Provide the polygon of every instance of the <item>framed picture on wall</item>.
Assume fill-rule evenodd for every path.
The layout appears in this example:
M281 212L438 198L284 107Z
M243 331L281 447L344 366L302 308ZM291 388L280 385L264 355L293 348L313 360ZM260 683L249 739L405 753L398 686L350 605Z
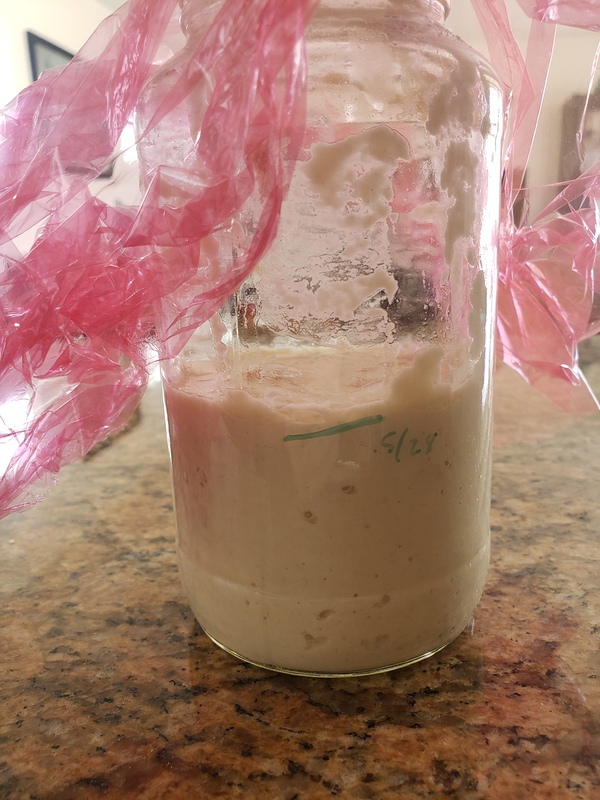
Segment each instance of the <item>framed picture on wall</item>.
M32 78L35 82L45 70L57 67L63 67L73 58L73 54L46 40L27 30L27 38L29 53Z
M596 91L587 98L582 95L575 95L568 100L563 109L563 123L561 149L560 180L565 181L578 177L581 173L592 166L600 160L600 91ZM585 122L582 121L585 113Z
M583 95L574 95L564 104L563 111L561 149L559 171L559 179L562 187L568 181L578 177L589 168L600 162L600 91L597 90L587 98ZM575 208L579 207L581 200L576 200L572 204Z

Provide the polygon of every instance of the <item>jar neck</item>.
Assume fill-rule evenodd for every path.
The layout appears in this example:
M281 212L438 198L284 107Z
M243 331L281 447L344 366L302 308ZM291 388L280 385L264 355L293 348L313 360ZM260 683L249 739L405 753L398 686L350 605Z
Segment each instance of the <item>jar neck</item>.
M321 7L335 9L339 12L343 9L351 10L356 12L377 10L409 17L429 20L440 23L444 23L450 12L450 0L321 0Z
M421 20L425 19L440 23L445 21L450 11L450 0L321 0L320 5L323 9L334 9L338 12L344 10L359 12L362 11L377 10ZM216 12L212 6L207 7L203 0L178 0L181 10L181 26L185 35L189 38L206 28L208 21Z
M447 18L450 10L450 0L322 0L322 5L337 7L343 7L356 9L361 8L367 9L372 8L384 8L388 10L397 10L410 15L416 14L435 19L442 22ZM191 17L192 13L205 10L205 4L196 0L178 0L185 14Z

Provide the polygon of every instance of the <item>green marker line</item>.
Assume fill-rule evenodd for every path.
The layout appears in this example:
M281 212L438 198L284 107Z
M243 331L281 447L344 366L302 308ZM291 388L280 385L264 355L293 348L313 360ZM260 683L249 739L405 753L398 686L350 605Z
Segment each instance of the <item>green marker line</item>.
M381 414L375 416L362 418L357 420L341 424L318 431L300 434L290 435L283 437L284 442L299 440L305 440L344 433L357 428L381 423L385 419Z

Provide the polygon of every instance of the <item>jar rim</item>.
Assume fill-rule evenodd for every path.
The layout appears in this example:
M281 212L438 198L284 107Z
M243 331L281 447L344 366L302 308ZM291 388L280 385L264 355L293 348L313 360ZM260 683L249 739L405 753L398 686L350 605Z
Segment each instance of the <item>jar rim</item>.
M389 0L393 6L394 2L401 6L408 6L413 5L417 11L419 5L425 14L429 9L440 15L444 21L448 18L451 7L451 0Z

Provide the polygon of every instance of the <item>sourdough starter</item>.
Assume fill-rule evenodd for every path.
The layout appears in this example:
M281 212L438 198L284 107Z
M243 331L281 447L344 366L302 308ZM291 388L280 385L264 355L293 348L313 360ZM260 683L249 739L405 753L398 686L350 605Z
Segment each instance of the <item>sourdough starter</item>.
M219 369L208 361L182 366L164 386L169 429L177 519L180 574L191 606L202 627L218 643L251 662L299 672L341 674L375 671L424 657L449 643L466 626L481 595L488 564L489 466L490 410L482 401L482 360L459 386L444 382L444 349L432 345L410 356L386 346L330 348L301 346L241 352L233 366L226 359Z

